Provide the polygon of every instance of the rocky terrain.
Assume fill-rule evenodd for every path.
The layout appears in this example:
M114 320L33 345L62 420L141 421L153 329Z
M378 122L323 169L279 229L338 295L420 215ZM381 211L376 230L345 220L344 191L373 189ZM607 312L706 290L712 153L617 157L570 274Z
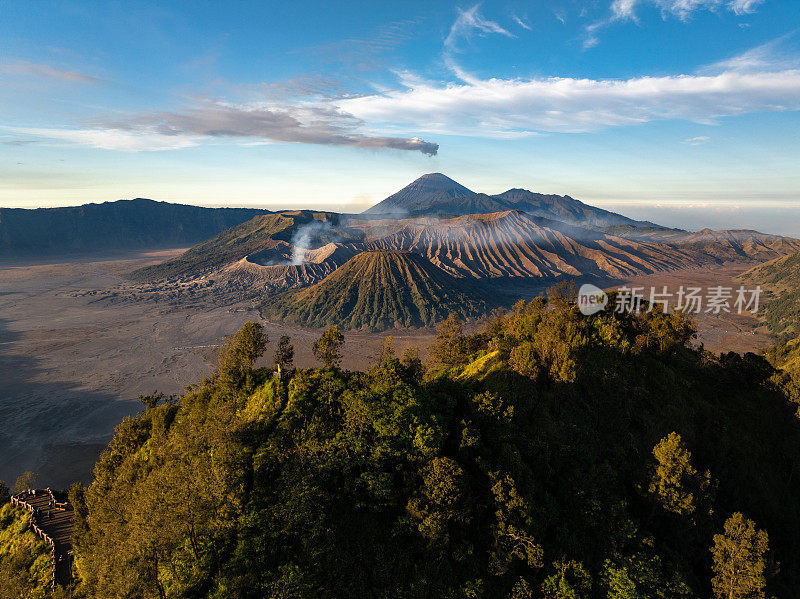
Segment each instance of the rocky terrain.
M680 232L664 229L659 233L627 227L619 234L588 229L514 210L501 212L448 218L414 217L402 219L353 219L331 213L296 211L260 216L220 234L169 261L133 272L134 283L115 291L117 299L215 305L220 306L250 300L254 304L284 290L305 287L320 282L360 252L380 250L412 251L453 277L468 279L489 287L547 285L564 277L583 277L603 280L729 263L758 262L800 250L799 240L749 231L720 231Z

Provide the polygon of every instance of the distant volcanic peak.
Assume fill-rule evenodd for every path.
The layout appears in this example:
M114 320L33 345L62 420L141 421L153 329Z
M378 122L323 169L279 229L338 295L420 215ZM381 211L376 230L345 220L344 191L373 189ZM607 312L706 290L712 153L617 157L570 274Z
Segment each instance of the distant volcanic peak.
M474 192L441 173L430 173L422 176L401 190L364 212L369 215L380 215L390 218L402 218L422 215L433 216L452 216L483 213L491 213L515 209L528 213L584 227L599 229L618 226L640 227L652 225L630 219L621 215L588 205L567 195L543 194L520 188L512 188L500 194L492 195Z
M400 215L427 211L430 207L440 203L462 197L477 195L472 191L441 173L431 173L422 176L391 196L364 212L371 214L387 214Z
M425 190L454 192L452 197L457 197L465 195L472 195L475 193L452 179L441 173L430 173L422 176L407 186L405 189Z
M511 189L493 196L497 198L512 199L537 195L541 195L533 192L529 190L521 188L511 188Z

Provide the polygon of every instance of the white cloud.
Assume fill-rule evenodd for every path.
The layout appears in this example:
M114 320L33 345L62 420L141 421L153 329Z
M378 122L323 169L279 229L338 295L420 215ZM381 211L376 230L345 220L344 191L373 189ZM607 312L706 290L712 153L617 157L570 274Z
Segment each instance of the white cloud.
M532 29L530 26L519 17L513 14L513 18L516 23L526 30L531 31Z
M449 33L444 42L445 48L452 50L456 50L460 40L464 38L469 38L473 32L477 31L482 34L490 33L499 34L509 37L516 37L496 22L484 18L479 12L480 5L475 5L467 10L458 9L458 16L452 25Z
M701 70L702 74L709 74L721 72L727 70L743 72L752 72L786 70L800 68L800 61L798 57L800 53L796 43L796 32L792 32L758 46L731 58L713 64Z
M701 145L709 141L710 141L710 137L706 136L698 136L696 137L688 138L682 141L681 143L688 145L696 146Z
M443 59L448 68L460 79L466 82L474 82L476 78L461 68L454 58L454 54L460 51L460 42L465 39L469 39L476 31L480 34L499 34L511 38L516 37L497 23L483 17L480 13L478 4L467 10L458 9L458 15L444 41Z
M728 71L712 75L687 75L609 80L562 78L530 79L493 79L445 85L438 85L416 81L403 89L378 95L340 100L337 105L343 110L368 123L412 127L421 131L449 132L480 137L545 132L590 132L609 127L640 124L655 121L679 119L709 124L722 117L761 111L800 110L800 69L757 73Z
M727 9L738 15L751 14L765 0L613 0L609 8L610 15L585 27L586 35L584 42L584 48L591 48L599 43L597 32L601 29L613 23L620 21L631 21L638 22L636 10L642 5L650 5L659 9L664 17L673 16L687 22L696 11L716 11L722 9Z
M614 0L611 5L610 9L614 20L629 19L636 19L634 9L638 1L639 0Z
M753 13L758 6L764 2L764 0L732 0L729 5L732 11L738 15Z

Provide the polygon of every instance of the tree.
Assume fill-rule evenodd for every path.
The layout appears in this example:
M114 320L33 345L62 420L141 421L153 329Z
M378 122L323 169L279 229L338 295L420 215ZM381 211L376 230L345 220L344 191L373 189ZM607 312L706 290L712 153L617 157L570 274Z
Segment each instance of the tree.
M252 372L253 365L258 358L262 356L269 341L260 323L252 322L247 322L234 334L226 338L225 342L219 356L218 378L222 385L232 390L239 390L244 387L248 377Z
M724 533L714 535L714 545L711 549L713 560L713 570L715 574L712 580L712 586L715 596L720 599L757 599L765 597L764 589L766 585L764 556L768 550L768 535L766 531L757 529L755 523L737 512L727 519L724 525Z
M379 366L385 362L395 357L395 353L393 345L393 336L388 336L383 339L377 358L377 362Z
M468 524L469 514L467 507L467 478L461 466L453 460L445 457L436 457L426 465L422 471L422 485L417 495L409 501L406 509L418 522L417 526L420 533L432 544L441 547L446 547L450 542L451 529Z
M562 558L553 564L556 572L544 580L541 589L545 599L582 599L588 596L592 582L591 575L587 572L582 563Z
M3 480L0 480L0 505L8 501L9 495L9 489Z
M282 335L279 340L277 349L274 355L274 364L284 370L288 370L292 368L294 363L294 349L290 341L290 337L287 335Z
M313 352L316 358L325 365L326 368L331 368L339 365L341 358L341 347L344 343L344 335L339 331L338 326L333 326L323 332L321 338L314 343Z
M404 349L401 358L401 363L409 380L417 383L421 382L425 373L425 368L419 355L419 349L415 347L409 347Z
M680 435L673 431L653 448L653 453L656 463L652 470L649 492L665 510L681 515L688 515L694 513L701 500L705 499L711 486L710 475L708 471L702 476L691 464L691 454L684 444Z
M160 402L164 402L166 400L166 396L162 393L155 391L149 395L139 395L138 399L146 408L151 409L155 409Z
M548 301L558 308L567 308L570 304L574 304L577 299L578 293L578 289L573 279L558 282L546 290Z
M464 362L463 350L464 340L463 326L461 321L455 313L451 313L446 320L439 325L434 343L429 351L430 356L433 363L439 366L450 367Z
M18 477L14 485L14 489L16 493L35 488L38 481L38 474L31 471L27 471Z
M511 349L509 356L509 365L512 369L521 374L533 378L537 377L541 373L543 369L539 356L532 342L523 342Z
M681 311L677 311L670 313L664 313L663 307L659 305L645 315L644 322L647 346L657 346L658 350L663 353L684 345L696 335L696 327L690 316Z

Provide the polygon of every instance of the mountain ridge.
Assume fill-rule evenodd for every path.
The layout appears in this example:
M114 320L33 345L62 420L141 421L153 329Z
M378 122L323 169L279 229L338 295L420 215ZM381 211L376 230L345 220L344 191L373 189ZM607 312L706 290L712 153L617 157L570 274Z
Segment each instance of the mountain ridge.
M441 173L430 173L420 177L399 191L361 213L361 216L399 218L418 215L463 216L461 215L517 210L582 226L597 228L617 226L642 227L659 227L653 223L634 220L619 214L585 204L568 195L542 194L519 188L512 188L499 194L492 195L474 192Z
M268 210L244 208L211 208L136 198L131 200L120 200L66 207L26 209L22 208L0 208L0 258L16 258L78 254L93 252L178 247L195 244L261 214L269 214Z

